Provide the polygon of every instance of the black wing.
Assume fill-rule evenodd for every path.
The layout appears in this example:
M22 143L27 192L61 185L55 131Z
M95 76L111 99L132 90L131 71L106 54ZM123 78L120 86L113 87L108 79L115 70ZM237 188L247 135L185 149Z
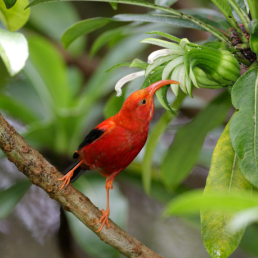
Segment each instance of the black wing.
M79 150L85 146L91 143L95 140L99 138L104 132L105 131L100 129L94 128L96 129L91 130L88 135L87 135L83 141L79 146L77 150ZM74 160L75 159L79 157L79 155L76 151L73 155Z

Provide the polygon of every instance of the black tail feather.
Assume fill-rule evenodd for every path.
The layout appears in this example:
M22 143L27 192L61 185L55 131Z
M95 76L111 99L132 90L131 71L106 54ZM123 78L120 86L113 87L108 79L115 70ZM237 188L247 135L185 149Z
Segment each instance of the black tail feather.
M73 176L71 179L71 182L73 182L78 179L79 176L83 174L82 173L86 170L84 169L82 169L79 165L79 167L75 169ZM69 166L64 170L62 172L63 175L65 175L77 165L80 161L78 160L76 161Z

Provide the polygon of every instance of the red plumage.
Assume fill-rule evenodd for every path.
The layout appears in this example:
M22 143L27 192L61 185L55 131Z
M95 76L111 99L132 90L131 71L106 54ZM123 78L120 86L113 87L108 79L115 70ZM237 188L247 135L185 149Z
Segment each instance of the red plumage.
M103 222L98 230L99 232L106 223L109 229L108 216L109 218L109 189L113 188L112 183L116 175L125 169L133 160L138 154L143 147L147 139L150 121L151 121L154 111L154 104L153 97L155 92L163 86L169 84L178 84L178 82L170 80L164 80L155 83L144 89L139 90L133 93L127 98L119 112L114 116L102 122L88 134L73 156L79 160L71 167L62 173L67 174L59 180L64 180L64 182L60 189L69 184L70 180L79 176L77 171L97 169L101 175L106 176L107 203L107 211L101 210L103 215L97 223ZM77 173L77 176L73 175Z

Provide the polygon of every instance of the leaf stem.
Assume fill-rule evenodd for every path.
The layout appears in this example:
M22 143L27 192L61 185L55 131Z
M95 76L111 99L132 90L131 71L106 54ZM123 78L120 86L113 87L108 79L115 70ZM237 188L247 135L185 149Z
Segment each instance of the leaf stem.
M150 6L150 8L157 9L165 12L170 13L183 19L188 20L198 25L215 36L219 39L224 42L227 42L230 46L231 44L231 43L229 39L220 31L218 30L214 27L210 25L205 23L198 19L192 16L175 10L171 8L154 5L155 6Z
M251 15L253 20L256 19L258 19L258 1L256 0L247 0L247 1Z
M242 9L238 6L235 0L228 0L229 3L234 9L243 23L243 24L246 29L247 31L248 29L248 25L250 21L249 17L244 13Z
M220 1L212 0L212 1L217 7L225 17L229 23L233 28L243 43L248 42L248 41L243 32L239 26L233 15L231 8L227 2L224 4L223 5ZM234 1L230 0L228 2L230 1L232 2ZM230 10L230 14L229 12Z
M243 50L250 48L250 46L248 42L246 43L238 44L236 45L236 49Z

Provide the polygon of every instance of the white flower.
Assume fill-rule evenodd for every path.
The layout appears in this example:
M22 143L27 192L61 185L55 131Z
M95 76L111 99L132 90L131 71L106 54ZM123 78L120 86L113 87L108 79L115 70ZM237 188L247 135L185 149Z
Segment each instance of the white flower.
M139 77L140 77L144 76L145 72L146 71L139 71L141 72L137 72L129 74L123 77L117 82L115 86L115 90L117 91L117 95L118 97L122 95L122 91L121 89L125 83L126 84L128 82L133 80Z
M154 60L155 60L160 57L170 55L170 54L174 54L175 51L170 49L160 49L162 50L158 50L151 53L148 57L148 62L149 64L153 64Z

